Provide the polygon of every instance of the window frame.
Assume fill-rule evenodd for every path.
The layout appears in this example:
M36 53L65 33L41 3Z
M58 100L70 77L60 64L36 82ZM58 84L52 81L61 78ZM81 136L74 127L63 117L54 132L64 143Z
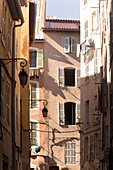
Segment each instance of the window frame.
M66 142L65 145L65 164L76 164L77 163L76 158L76 142L71 141L73 142L70 141L68 142ZM72 148L72 143L74 145ZM74 159L75 157L75 161ZM67 145L67 146L66 147L66 145ZM69 147L69 145L70 145L70 146ZM73 154L72 155L72 153L73 153ZM72 158L73 158L73 159L72 160Z
M36 109L40 110L40 107L38 99L39 99L39 82L34 81L30 81L30 97L29 95L30 102L29 100L30 109ZM35 106L37 107L32 107L32 102L31 104L32 100L31 97L32 99L31 90L31 84L35 84L36 88L36 98L37 102L36 100L36 105ZM34 98L34 100L35 100L35 99Z
M43 54L43 52L44 54L43 49L38 49L34 47L30 47L29 50L29 62L30 60L30 52L35 52L36 54L36 65L37 66L33 67L30 66L30 69L36 69L43 68L44 64L43 58L44 60ZM42 63L40 66L39 63L39 59ZM40 52L42 54L43 55L39 57ZM28 64L30 65L30 63Z
M39 128L40 130L39 123L39 122L35 120L30 120L30 142L31 148L35 148L37 146L40 146L40 133ZM35 131L36 131L36 140L35 138L36 142L36 145L35 144L31 144L31 132L32 134L31 130L32 132L31 127L31 122L33 125L33 122L36 126L36 128L32 130Z
M75 53L75 38L70 36L71 37L65 37L64 40L64 53ZM66 43L66 41L67 41L67 42Z
M78 78L78 71L80 71L80 68L70 68L64 67L66 68L59 67L57 68L57 72L58 86L61 87L67 87L65 86L72 87L80 87L80 82L78 85L78 79L81 79L80 75ZM74 85L65 85L65 79L66 81L65 74L66 69L67 70L73 70L74 72L74 76L73 74L74 78Z
M72 125L70 126L75 125L76 125L76 124L78 121L77 115L78 117L78 114L80 119L80 109L78 112L77 107L77 106L81 104L80 103L68 102L63 103L65 102L58 102L58 124L62 126L62 125ZM71 115L72 123L72 124L69 123L71 122L67 123L66 122L66 114L65 107L66 109L66 104L70 104L69 103L73 105L72 108L72 114L73 114L75 115ZM74 110L74 114L73 112Z

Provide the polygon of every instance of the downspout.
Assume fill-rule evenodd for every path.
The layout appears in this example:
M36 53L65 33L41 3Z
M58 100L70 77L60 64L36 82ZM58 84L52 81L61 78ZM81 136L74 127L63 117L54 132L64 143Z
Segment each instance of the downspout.
M15 89L16 85L15 76L15 62L16 61L12 60L12 170L16 170L15 163L16 162L15 155ZM24 18L23 17L22 12L20 12L21 16L21 23L17 25L16 25L14 20L13 35L12 50L12 59L16 58L15 57L15 28L18 27L22 26L24 22Z

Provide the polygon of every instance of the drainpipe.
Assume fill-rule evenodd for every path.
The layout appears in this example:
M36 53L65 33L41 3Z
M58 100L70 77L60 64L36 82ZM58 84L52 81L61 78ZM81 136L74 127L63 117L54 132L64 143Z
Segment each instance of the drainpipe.
M11 114L12 118L12 170L16 170L15 163L16 162L15 155L15 89L16 85L15 76L15 62L16 61L12 60L12 116ZM12 59L16 58L15 57L15 28L18 27L22 26L24 22L24 18L23 17L22 12L20 12L21 23L18 25L15 24L15 22L14 20L13 34L12 50Z

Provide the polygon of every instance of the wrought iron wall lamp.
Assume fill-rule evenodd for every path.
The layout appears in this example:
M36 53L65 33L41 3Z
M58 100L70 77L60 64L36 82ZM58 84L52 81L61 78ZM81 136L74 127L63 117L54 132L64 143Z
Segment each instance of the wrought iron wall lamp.
M30 103L31 101L31 107L29 108L34 108L34 106L32 107L33 104L36 104L37 101L41 101L39 102L43 101L44 108L42 110L43 117L47 117L48 109L47 111L46 105L48 104L47 100L43 99L39 99L33 100L31 98Z
M24 68L27 64L27 60L24 58L16 58L4 59L0 58L0 65L3 65L4 66L12 62L16 62L18 60L25 60L20 62L20 66L22 67L22 71L20 71L19 76L21 86L22 84L23 89L24 87L27 83L27 80L28 76ZM3 63L5 62L3 61L9 61L7 62Z

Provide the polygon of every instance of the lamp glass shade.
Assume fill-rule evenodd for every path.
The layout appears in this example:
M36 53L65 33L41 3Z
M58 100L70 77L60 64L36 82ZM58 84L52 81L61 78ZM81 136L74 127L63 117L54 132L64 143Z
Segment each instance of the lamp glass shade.
M47 115L48 111L46 107L44 106L43 110L42 111L43 117L47 117Z
M22 85L23 89L24 87L27 83L27 80L28 76L25 70L23 68L21 72L20 70L19 76L20 80L20 84Z

